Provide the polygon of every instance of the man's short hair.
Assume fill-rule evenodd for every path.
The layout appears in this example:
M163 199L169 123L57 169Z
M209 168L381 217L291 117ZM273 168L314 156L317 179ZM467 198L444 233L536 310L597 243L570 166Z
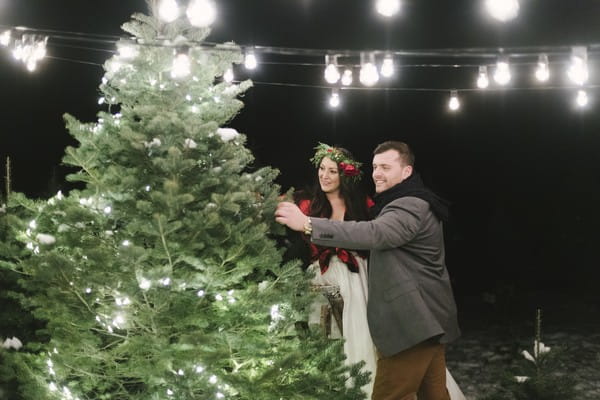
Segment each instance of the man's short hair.
M401 159L405 165L414 166L415 161L415 157L412 151L409 146L405 143L400 141L387 141L378 145L373 152L373 155L376 155L385 152L389 150L395 150L398 152Z

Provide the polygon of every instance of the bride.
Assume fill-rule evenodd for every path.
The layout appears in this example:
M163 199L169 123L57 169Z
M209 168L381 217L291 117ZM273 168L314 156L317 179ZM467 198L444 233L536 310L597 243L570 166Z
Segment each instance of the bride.
M364 392L371 397L377 364L377 354L370 335L367 319L367 299L368 295L367 274L367 253L320 246L311 243L308 236L303 235L310 253L309 260L309 269L316 273L312 283L317 287L336 289L343 300L343 307L340 325L333 317L327 330L330 337L341 337L345 338L344 349L347 364L354 364L361 361L365 362L364 370L371 372L371 381L363 387ZM360 221L369 219L368 208L375 204L360 189L358 182L361 176L360 165L346 149L320 144L315 155L311 160L317 168L318 183L310 193L302 193L297 196L297 205L305 215L326 218L339 221L348 220ZM451 400L465 400L464 396L450 373L446 369L446 384ZM309 323L321 323L321 306L328 302L322 297L321 302L314 304Z

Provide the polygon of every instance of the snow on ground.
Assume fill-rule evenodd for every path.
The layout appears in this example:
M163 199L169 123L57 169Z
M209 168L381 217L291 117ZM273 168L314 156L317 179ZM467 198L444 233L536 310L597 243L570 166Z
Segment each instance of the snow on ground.
M526 307L513 314L491 308L473 307L468 309L459 317L463 333L462 338L447 347L447 362L448 368L460 386L468 400L477 400L489 393L496 383L496 374L505 369L512 362L522 362L523 356L519 353L524 349L532 353L534 334L535 307ZM542 309L542 342L554 351L561 350L561 360L565 374L572 374L576 381L577 400L600 400L600 307L597 300L583 303L579 300L574 300L558 296L550 301L546 301L546 307ZM504 314L496 318L494 312ZM526 304L536 304L534 300Z

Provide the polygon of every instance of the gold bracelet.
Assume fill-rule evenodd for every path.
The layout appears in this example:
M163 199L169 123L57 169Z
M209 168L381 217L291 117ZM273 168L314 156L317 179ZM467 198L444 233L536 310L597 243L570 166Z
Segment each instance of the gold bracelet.
M307 220L303 227L304 231L304 235L305 234L310 236L312 233L312 223L310 217L307 217Z

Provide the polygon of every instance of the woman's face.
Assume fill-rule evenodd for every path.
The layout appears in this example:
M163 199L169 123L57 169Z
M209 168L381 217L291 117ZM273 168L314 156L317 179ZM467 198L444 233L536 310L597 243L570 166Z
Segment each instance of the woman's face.
M340 186L340 177L339 172L338 165L328 157L324 157L321 162L319 166L318 173L319 183L322 191L326 193L334 193L339 192Z

